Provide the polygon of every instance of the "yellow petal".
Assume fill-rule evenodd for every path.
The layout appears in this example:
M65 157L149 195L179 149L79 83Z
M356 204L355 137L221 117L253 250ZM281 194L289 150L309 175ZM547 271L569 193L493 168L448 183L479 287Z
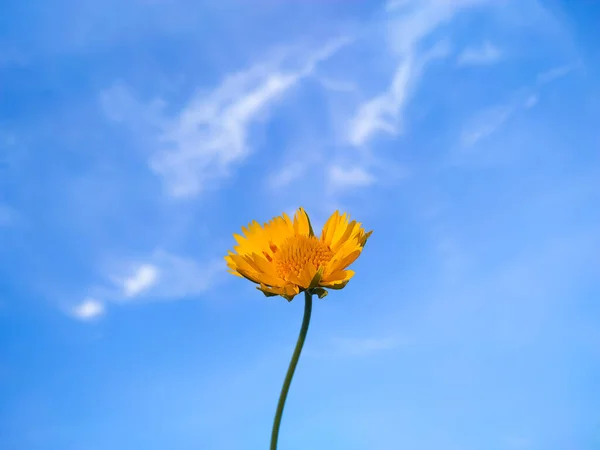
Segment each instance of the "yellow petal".
M238 268L237 271L240 275L249 280L257 284L260 284L260 281L256 273L250 272L243 269Z
M244 256L236 255L234 254L230 256L230 260L233 262L234 266L235 267L231 267L232 269L237 270L242 269L249 272L255 272L257 271L255 267L250 264Z
M300 277L293 273L289 273L287 278L289 282L290 282L297 286L303 286L304 283L302 281Z
M309 261L305 266L299 277L301 282L300 286L306 289L310 286L311 282L317 273L317 268Z
M269 287L263 284L259 285L261 286L257 286L257 289L263 292L263 294L267 297L271 297L281 295L281 293L272 291Z
M260 285L256 288L262 291L265 295L270 296L282 295L284 293L284 289L281 287L276 287L268 286L262 283L260 283Z
M347 281L351 279L354 275L354 271L350 270L342 270L327 275L321 280L320 285L326 287L343 281Z
M277 274L274 265L270 263L258 254L254 253L251 256L251 260L255 265L260 273L267 275L275 279L277 279L283 284L283 280L280 279ZM273 283L268 283L271 284Z
M373 230L372 230L360 236L359 241L360 245L364 247L368 239L371 235L373 232Z
M236 271L234 270L229 269L231 270L228 270L228 274L229 273L236 276L244 278L243 277L243 276Z
M329 273L337 272L337 271L345 269L357 259L361 255L361 250L355 250L339 260L334 259L331 264L327 268Z
M300 235L309 236L314 235L308 216L304 209L301 206L297 211L295 215L293 224L296 235Z
M336 210L330 217L326 222L323 228L321 236L321 241L330 246L331 242L340 218L339 216L339 212Z
M299 289L295 286L291 285L279 286L269 286L262 283L256 288L264 292L277 295L281 295L293 296L299 294Z
M360 223L353 221L343 227L338 228L339 231L334 238L330 246L332 251L336 252L339 248L352 238L355 233L360 229Z
M348 284L349 280L345 280L345 281L337 283L328 283L323 285L323 286L329 288L327 289L340 290L342 289Z

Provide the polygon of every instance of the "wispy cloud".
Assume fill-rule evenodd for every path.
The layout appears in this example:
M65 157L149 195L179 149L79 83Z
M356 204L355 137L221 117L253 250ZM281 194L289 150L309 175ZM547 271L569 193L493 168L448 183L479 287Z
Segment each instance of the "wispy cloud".
M95 319L103 315L105 311L104 305L101 302L91 298L87 298L81 303L72 308L71 312L74 317L78 319L86 321Z
M201 263L191 258L179 256L161 251L155 253L152 263L156 265L159 269L161 274L160 279L151 291L151 295L158 299L181 299L203 294L213 287L217 285L221 280L220 276L225 273L225 268L222 259L209 260Z
M396 0L386 3L387 19L383 26L387 29L387 41L384 46L392 58L398 61L389 86L383 92L360 104L350 123L347 140L351 145L359 147L365 145L369 139L379 132L393 136L401 132L403 112L410 97L418 87L421 76L427 65L434 60L447 57L450 53L450 44L442 40L433 45L423 45L424 41L429 37L441 26L452 20L461 11L486 3L486 0L458 0L454 1L436 0L421 1L407 0Z
M125 279L123 283L123 287L124 295L129 298L134 297L153 286L158 280L159 276L159 272L158 268L150 264L144 264L139 266L133 275Z
M495 63L502 58L502 53L499 49L489 41L485 41L480 47L470 47L461 52L457 58L457 64L462 66L471 65L483 65Z
M143 262L119 262L112 264L108 277L111 282L109 285L96 287L95 292L97 297L103 296L107 300L119 301L170 300L182 299L202 294L221 280L219 276L224 270L222 260L212 260L202 263L190 258L176 255L160 250L156 250Z
M176 255L161 250L157 250L147 258L146 262L124 261L117 261L110 264L111 268L106 271L106 283L93 285L87 289L91 295L82 302L69 308L69 312L72 316L82 320L92 319L105 313L104 303L109 302L123 305L131 302L160 301L170 301L186 299L202 295L220 283L225 270L222 260L210 260L203 263L190 258Z
M376 181L374 176L363 167L359 166L345 167L338 165L332 165L329 169L328 175L329 187L335 190L370 186Z
M328 149L323 144L323 136L312 136L313 131L309 128L311 124L308 124L306 129L310 131L303 133L298 133L298 139L290 139L290 143L282 153L281 161L277 161L265 180L265 189L272 195L278 196L298 192L296 187L306 191L307 184L313 185L317 182L316 178L321 176L321 169L330 157L325 153ZM294 198L294 203L298 201L298 198Z
M449 54L449 47L446 42L441 42L424 54L417 55L409 48L398 65L387 90L382 93L359 105L357 112L351 120L349 128L348 141L351 145L359 147L365 144L374 134L381 132L391 135L396 135L400 131L403 110L410 96L416 87L423 70L428 63L435 59L442 58ZM416 45L421 35L407 36L415 41L411 45ZM407 46L406 41L403 45Z
M470 147L476 144L480 141L494 134L515 114L521 110L535 107L539 101L539 96L537 92L541 89L540 85L551 83L567 75L572 72L574 66L562 66L543 72L538 75L534 85L537 87L529 89L530 93L524 99L522 94L513 94L513 99L509 101L505 104L493 106L477 113L468 120L461 132L460 140L463 147Z
M276 189L285 187L294 181L298 179L305 173L307 166L304 162L297 161L288 164L284 166L276 173L271 176L268 181L268 187L272 189Z
M204 190L209 182L215 182L228 175L234 165L244 160L251 151L249 139L250 126L259 119L264 119L274 105L289 91L301 81L312 74L317 64L328 59L341 48L349 43L350 39L340 38L325 45L322 49L313 52L297 70L284 70L275 62L268 62L239 73L227 76L218 88L208 95L202 93L193 98L174 119L170 121L160 139L162 148L151 158L150 165L153 171L163 178L168 192L175 197L187 197L195 195Z
M495 133L508 119L515 109L512 105L506 106L496 106L482 111L478 113L466 124L461 133L460 140L462 145L466 147L473 146L481 140Z
M375 132L384 132L391 135L397 134L398 121L400 110L406 99L407 91L411 73L413 70L413 61L412 57L407 57L403 63L398 67L394 76L393 81L388 91L362 104L359 108L350 126L350 132L348 138L349 142L355 146L362 146Z
M537 80L538 84L545 84L556 80L562 78L574 71L574 65L564 65L562 66L558 66L543 72L538 75Z

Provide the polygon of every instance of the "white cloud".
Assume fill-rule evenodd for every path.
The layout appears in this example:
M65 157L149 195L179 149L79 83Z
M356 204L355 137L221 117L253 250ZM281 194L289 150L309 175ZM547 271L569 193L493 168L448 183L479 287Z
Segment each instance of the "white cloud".
M344 189L356 187L364 187L372 185L375 181L375 177L362 167L357 166L351 167L342 167L338 165L334 165L329 168L328 178L330 187L337 189Z
M556 80L562 78L571 73L575 68L571 65L565 65L563 66L555 67L539 74L536 81L540 84L545 84Z
M103 315L105 310L104 305L100 302L91 298L87 298L81 303L74 307L71 312L73 316L79 319L84 320L91 320Z
M459 12L464 9L487 2L491 0L405 0L396 5L396 8L388 8L388 14L389 20L387 24L388 34L388 45L395 54L402 55L415 52L419 43L440 26L449 21ZM406 8L398 8L399 5Z
M495 133L506 121L514 111L514 108L510 106L497 106L485 110L479 113L468 122L462 130L460 139L463 146L468 147L472 146L481 140Z
M387 29L387 45L392 57L398 58L398 64L388 87L385 91L360 104L356 113L350 121L349 131L346 137L348 142L354 146L363 146L371 137L380 132L392 135L398 134L402 125L402 115L409 99L416 88L425 66L433 60L447 57L451 51L448 42L442 41L423 52L420 47L423 41L441 26L451 20L461 10L485 3L490 0L397 0L388 2L386 8L388 19L385 25Z
M100 298L106 301L124 304L131 301L180 300L201 295L222 281L226 268L222 259L200 263L192 259L171 254L161 250L158 250L148 257L148 262L141 264L121 261L113 263L108 277L110 284L92 286L90 290L93 298L89 298L69 311L71 315L82 320L89 320L104 314L104 304L94 298Z
M514 115L523 109L529 109L534 107L538 103L539 99L537 94L533 93L524 98L522 94L517 95L510 101L507 104L494 106L483 110L477 113L463 126L460 137L462 147L469 147L473 146L482 140L494 134Z
M360 105L357 112L350 123L348 138L349 143L355 146L363 146L376 132L382 132L392 135L398 134L401 123L401 116L409 98L415 88L424 68L431 60L447 56L449 52L449 47L446 42L441 42L426 53L417 58L412 52L408 52L402 59L397 67L388 89L383 93L374 97Z
M161 250L157 250L149 256L144 263L118 262L111 264L109 279L112 281L111 285L97 287L95 291L96 295L105 299L118 302L134 300L138 301L149 300L176 300L202 294L220 281L219 275L225 272L225 265L222 260L212 260L205 263L198 262L193 259L172 254Z
M161 137L162 149L151 158L150 165L153 171L162 177L170 194L175 197L188 197L200 193L208 184L226 176L234 165L241 162L250 153L249 134L249 127L257 120L266 116L271 108L282 98L285 93L293 88L303 79L311 75L317 64L329 58L350 41L344 38L330 42L318 51L314 52L299 69L286 71L274 66L279 65L272 63L262 64L245 71L226 77L219 87L209 94L200 93L187 104L174 120L170 121Z
M400 110L405 103L411 74L413 70L413 59L410 55L398 66L391 85L388 91L380 95L375 97L361 105L351 123L350 127L349 142L355 146L359 146L365 143L375 132L380 131L393 135L397 134L398 120Z
M501 51L494 45L488 41L487 41L478 47L472 47L465 49L458 57L456 62L460 65L483 65L495 63L501 59L502 55Z
M127 278L123 282L123 292L125 296L130 298L138 295L144 291L152 287L157 281L159 276L159 272L158 268L150 264L144 264L139 266L133 275Z
M294 162L286 165L277 173L272 175L269 180L268 184L270 188L275 189L283 188L287 186L294 181L298 179L305 173L306 169L306 164L298 162Z
M212 260L204 263L200 263L192 259L171 254L161 251L159 251L154 254L152 262L159 268L161 274L160 279L152 289L151 296L158 299L181 299L202 294L217 284L220 280L220 275L224 274L226 267L222 259Z

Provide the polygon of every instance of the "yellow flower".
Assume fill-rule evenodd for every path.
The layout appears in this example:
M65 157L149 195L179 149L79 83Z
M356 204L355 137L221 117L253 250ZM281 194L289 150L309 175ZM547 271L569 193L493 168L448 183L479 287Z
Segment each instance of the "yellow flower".
M233 234L238 244L233 252L229 251L225 259L232 274L243 277L259 285L258 289L268 296L280 295L289 300L299 293L306 290L323 298L327 293L326 289L342 289L354 275L353 271L347 269L360 255L365 244L372 231L366 232L357 221L350 222L347 214L340 215L337 210L326 223L319 238L315 236L308 216L302 207L296 211L293 221L286 214L276 217L262 226L255 221L242 228L244 236Z

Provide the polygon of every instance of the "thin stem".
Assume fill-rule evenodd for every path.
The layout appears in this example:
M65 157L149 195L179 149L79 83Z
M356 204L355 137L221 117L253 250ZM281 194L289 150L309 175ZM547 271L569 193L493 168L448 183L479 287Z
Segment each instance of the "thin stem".
M281 391L278 403L273 426L271 438L270 450L276 450L280 425L287 396L296 367L302 350L309 326L312 307L312 294L305 290L305 304L303 321L296 345L284 381Z

